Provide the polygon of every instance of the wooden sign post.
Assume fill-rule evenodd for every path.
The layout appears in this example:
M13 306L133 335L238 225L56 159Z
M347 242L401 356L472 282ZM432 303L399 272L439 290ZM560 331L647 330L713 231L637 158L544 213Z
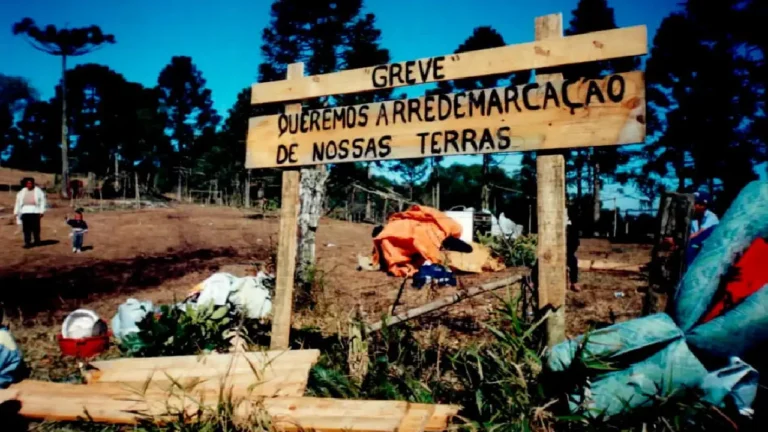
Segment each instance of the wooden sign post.
M645 84L642 72L634 71L592 80L564 80L560 75L538 76L537 81L528 84L350 106L301 111L300 105L287 105L283 114L250 118L247 139L246 168L291 167L336 163L522 151L542 151L537 161L538 179L539 247L540 276L539 307L552 307L555 311L549 325L550 343L564 339L565 259L564 223L565 207L564 164L562 156L545 154L557 149L637 143L645 140ZM290 65L287 80L256 84L252 87L252 103L298 101L316 97L355 93L448 80L467 78L647 54L646 27L640 26L562 37L562 17L558 14L536 19L536 42L304 77L302 65ZM277 285L271 349L287 348L290 328L296 249L298 172L285 171L278 251Z
M538 232L537 250L538 262L538 304L540 309L551 308L552 312L546 324L547 346L553 346L565 339L565 299L567 284L566 272L565 193L565 161L561 154L542 154L537 156L537 198ZM535 40L551 40L563 37L562 14L554 14L535 18ZM536 75L537 82L543 82L552 79L562 79L562 74L544 75Z

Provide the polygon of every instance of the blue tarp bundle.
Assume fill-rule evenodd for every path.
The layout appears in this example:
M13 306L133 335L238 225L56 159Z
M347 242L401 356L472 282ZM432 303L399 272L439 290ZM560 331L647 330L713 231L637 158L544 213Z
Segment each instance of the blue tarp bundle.
M628 408L638 407L650 402L652 396L662 396L684 387L701 389L706 401L720 406L727 400L746 413L757 394L758 372L738 358L768 340L768 285L720 316L704 324L699 323L710 307L723 278L735 261L757 237L768 237L768 182L755 181L746 186L735 200L718 225L701 246L701 250L685 274L676 291L672 317L662 314L637 319L592 332L585 341L583 336L556 346L549 354L548 367L555 372L566 370L578 354L616 364L632 362L623 369L601 375L591 382L587 395L572 395L570 405L573 412L585 407L594 415L615 415ZM711 371L701 361L706 358Z
M0 388L6 388L14 382L18 381L23 365L22 355L13 337L7 327L0 325Z

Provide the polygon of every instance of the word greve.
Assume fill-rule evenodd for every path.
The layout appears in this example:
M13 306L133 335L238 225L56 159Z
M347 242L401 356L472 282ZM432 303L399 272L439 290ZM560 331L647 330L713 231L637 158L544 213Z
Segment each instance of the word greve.
M297 135L325 131L385 126L422 122L430 122L508 114L512 112L535 111L552 107L567 107L573 115L576 110L586 108L596 103L604 104L607 100L615 103L623 101L626 88L625 80L620 74L609 77L605 91L599 87L599 81L591 80L587 82L587 91L582 95L582 99L572 99L568 89L579 80L568 80L557 83L549 81L541 85L537 83L467 92L460 92L448 95L432 95L417 99L395 100L388 103L367 104L337 108L330 108L290 114L280 114L278 121L278 138L287 133ZM543 101L539 103L533 102L531 94L543 87L544 91Z

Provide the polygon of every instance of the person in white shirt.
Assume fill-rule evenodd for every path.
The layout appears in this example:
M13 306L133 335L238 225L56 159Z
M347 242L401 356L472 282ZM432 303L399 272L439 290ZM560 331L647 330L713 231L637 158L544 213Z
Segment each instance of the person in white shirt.
M36 186L33 178L24 178L22 182L23 187L17 195L14 210L14 214L23 226L24 242L24 248L29 248L40 244L40 220L44 215L46 208L46 199L45 194L40 188Z
M694 209L694 216L691 222L691 234L690 238L693 239L703 232L719 224L719 219L715 213L708 209L708 207L711 203L711 199L708 193L704 192L695 192L694 195L695 200Z

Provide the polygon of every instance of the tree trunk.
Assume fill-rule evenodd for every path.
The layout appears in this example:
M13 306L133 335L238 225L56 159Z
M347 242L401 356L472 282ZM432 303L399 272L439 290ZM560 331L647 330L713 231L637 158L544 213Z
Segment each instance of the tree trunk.
M251 170L249 169L247 170L246 171L246 175L244 197L244 207L248 209L250 208L250 202L251 176Z
M178 170L178 182L177 195L177 199L180 203L182 200L182 176L181 167L179 167Z
M140 198L139 181L138 172L134 172L134 186L135 190L136 208L140 210Z
M581 206L583 195L583 164L582 155L579 150L576 154L576 159L575 164L576 168L577 194L577 201L579 206Z
M433 205L436 209L440 210L440 166L438 162L433 159L433 175L435 182L433 189Z
M301 170L300 190L299 194L300 206L300 212L298 220L299 230L299 235L297 255L296 280L305 285L310 282L311 271L315 264L315 251L316 233L319 221L322 215L325 190L328 173L324 166L316 168L306 168Z
M365 221L371 221L373 216L372 215L372 202L371 198L370 193L366 193L366 197L365 216Z
M96 178L95 173L91 172L88 172L88 176L87 180L88 184L86 186L86 192L89 197L93 197L92 196L94 192L94 188L96 183Z
M120 186L119 167L119 162L117 153L115 153L114 156L114 173L115 177L114 184L114 188L116 192L120 190Z
M62 166L62 185L61 194L62 198L68 198L69 177L68 156L68 139L67 116L66 93L66 55L62 55L62 107L61 118L62 122L61 127L61 144Z
M593 166L593 221L596 230L597 226L600 219L601 203L601 198L600 194L601 190L600 173L600 163L595 162Z
M482 164L482 179L481 202L481 210L489 209L490 203L490 191L488 183L488 178L490 169L491 155L483 155Z

